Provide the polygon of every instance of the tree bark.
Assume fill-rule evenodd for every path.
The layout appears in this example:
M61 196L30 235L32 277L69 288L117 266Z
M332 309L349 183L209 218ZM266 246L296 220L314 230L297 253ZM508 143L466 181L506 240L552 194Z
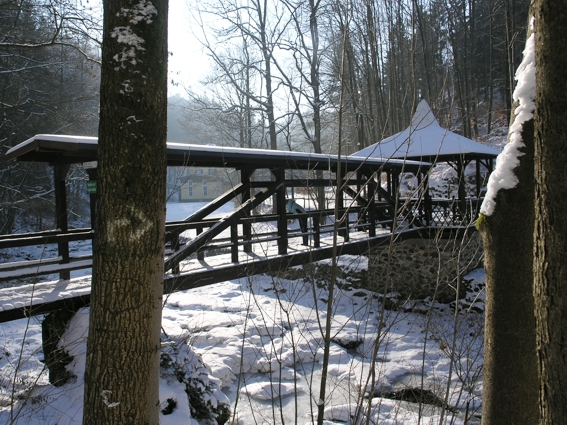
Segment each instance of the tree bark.
M492 215L479 217L477 226L481 232L484 241L486 278L485 345L483 376L484 384L482 424L536 424L538 419L537 362L536 354L533 285L534 172L534 118L523 123L521 136L525 146L519 159L519 164L513 171L519 182L513 189L500 189L496 196L496 206ZM512 112L511 127L515 117ZM519 105L516 101L514 110Z
M84 424L159 424L159 396L158 392L161 312L163 279L166 158L167 38L168 0L105 0L98 160L99 185L94 252L90 320L85 378Z
M567 336L567 233L563 218L567 209L567 127L567 58L562 52L567 35L567 0L549 1L537 0L535 4L536 58L535 171L536 185L536 215L534 260L535 308L537 327L537 348L540 378L540 424L554 424L567 423L567 360L565 344Z

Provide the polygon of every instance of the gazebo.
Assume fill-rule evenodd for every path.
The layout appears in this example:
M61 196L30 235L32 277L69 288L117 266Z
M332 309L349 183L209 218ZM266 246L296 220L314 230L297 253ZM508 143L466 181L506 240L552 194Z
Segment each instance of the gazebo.
M447 163L456 171L458 178L458 192L459 210L466 211L465 168L474 160L476 164L475 182L476 186L476 199L480 198L483 181L481 174L481 165L485 167L489 175L493 171L494 159L500 154L497 150L452 132L440 126L426 100L421 100L412 119L410 126L403 131L352 154L351 157L379 158L425 161L433 164L443 162ZM395 174L389 177L388 186L396 186L399 176Z

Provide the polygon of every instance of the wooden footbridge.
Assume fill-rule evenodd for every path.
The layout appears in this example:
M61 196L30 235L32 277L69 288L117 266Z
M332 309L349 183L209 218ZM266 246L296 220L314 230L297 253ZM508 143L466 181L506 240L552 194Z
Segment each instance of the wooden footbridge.
M168 144L167 155L169 166L194 167L214 167L237 170L241 179L234 187L185 219L166 223L166 254L164 274L164 294L260 273L272 272L331 257L333 232L337 231L339 254L358 254L396 238L428 237L433 232L452 230L470 222L478 206L478 200L469 200L466 210L458 203L430 199L426 175L431 165L423 162L334 156L293 152L178 144ZM0 250L39 245L57 245L57 256L20 262L0 264L0 281L19 279L59 273L61 281L21 285L0 290L0 323L64 308L76 308L89 304L90 278L69 279L71 271L91 268L92 256L72 256L69 247L72 242L93 240L97 229L72 229L68 227L65 179L70 166L83 163L91 181L96 181L97 139L71 136L39 135L7 151L6 159L50 164L54 169L56 224L57 230L35 233L0 236ZM285 204L297 187L318 194L319 199L331 193L336 208L308 208L303 212L291 214ZM401 173L411 173L417 178L418 188L406 198L400 198L398 188ZM233 211L220 218L210 217L227 203L234 204ZM91 195L91 224L96 210L96 193Z

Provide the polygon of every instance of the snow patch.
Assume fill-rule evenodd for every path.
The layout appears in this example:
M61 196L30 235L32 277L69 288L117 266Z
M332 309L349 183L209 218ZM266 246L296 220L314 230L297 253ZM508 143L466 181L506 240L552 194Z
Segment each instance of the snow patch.
M131 8L122 8L120 13L117 14L117 16L122 16L127 17L130 23L134 25L143 22L149 24L153 22L153 16L158 15L157 9L153 6L152 2L148 2L147 0L142 0L136 5Z
M247 394L251 397L260 400L272 400L281 397L283 397L294 394L297 392L303 392L304 390L302 386L297 384L276 382L259 382L244 386L240 391Z
M116 39L118 43L128 45L121 51L112 58L121 65L114 70L125 68L125 63L129 63L135 66L137 64L136 55L137 51L145 51L143 45L145 41L134 32L129 24L128 26L119 26L114 28L111 33L111 37ZM142 0L131 9L124 8L116 15L126 17L131 25L136 25L142 22L149 24L153 23L153 18L158 12L151 2L147 2L146 0Z

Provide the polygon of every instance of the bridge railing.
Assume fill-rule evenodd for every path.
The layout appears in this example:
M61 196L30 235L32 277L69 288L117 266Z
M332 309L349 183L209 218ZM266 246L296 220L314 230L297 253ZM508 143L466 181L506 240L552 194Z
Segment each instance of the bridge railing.
M444 226L467 225L474 222L478 216L483 199L484 198L467 198L464 203L456 199L435 199L431 200L431 215L432 225L437 226Z
M281 218L280 214L251 215L247 214L236 218L226 230L201 244L189 257L203 259L207 256L230 253L232 262L237 263L241 252L254 252L254 246L279 241L284 237L288 240L300 238L300 244L317 249L321 246L321 238L333 233L335 219L339 219L338 234L344 242L348 242L352 232L359 231L367 232L369 236L375 236L378 227L391 229L393 225L392 206L387 202L374 201L371 205L352 205L338 210L338 218L334 217L334 209L315 210L296 214L285 213L285 222L296 220L297 224L293 226L286 226L285 236L277 225ZM87 242L94 238L94 230L87 228L69 230L65 232L57 230L0 236L0 254L7 249L42 246L41 257L37 258L30 257L24 261L10 261L4 254L4 263L0 265L0 281L5 281L42 276L85 269L92 267L92 254L83 248L73 254L73 248L68 259L57 255L57 247L60 243ZM450 199L432 199L427 202L419 199L399 199L398 226L403 223L407 226L432 226L439 227L469 225L477 217L482 199L467 199L463 210L463 203ZM182 221L168 222L165 229L166 249L166 256L176 252L180 246L204 233L220 222L221 218L210 219L205 218L195 221ZM170 268L174 274L179 272L179 264L185 257L173 263ZM259 226L259 224L273 222L275 226Z
M69 258L64 259L56 253L59 243L90 242L94 237L94 232L91 228L69 229L66 233L58 230L0 236L0 253L5 254L0 269L0 281L6 281L43 276L91 268L92 264L92 251L88 249L75 250L71 247ZM239 262L239 252L253 252L254 245L265 244L280 240L282 236L277 226L258 226L262 223L277 223L280 214L266 214L262 215L247 215L237 219L227 230L209 240L195 251L192 255L200 260L208 256L231 253L231 262ZM322 245L320 240L334 231L335 212L332 208L296 214L286 213L285 217L288 224L285 237L289 240L300 238L299 243L307 247L318 248ZM338 227L339 234L346 243L352 231L369 231L379 226L386 228L391 227L392 221L387 215L389 206L385 204L375 205L374 221L368 208L357 206L338 209L340 223ZM184 221L167 222L165 228L166 256L176 251L180 245L197 237L220 222L223 218L214 218L190 222ZM30 255L27 260L10 261L5 252L10 249L30 247L31 246L41 247L39 256L35 259ZM174 267L173 272L178 272L180 268ZM297 221L293 226L289 225L291 221ZM252 232L246 232L246 228L252 229Z

